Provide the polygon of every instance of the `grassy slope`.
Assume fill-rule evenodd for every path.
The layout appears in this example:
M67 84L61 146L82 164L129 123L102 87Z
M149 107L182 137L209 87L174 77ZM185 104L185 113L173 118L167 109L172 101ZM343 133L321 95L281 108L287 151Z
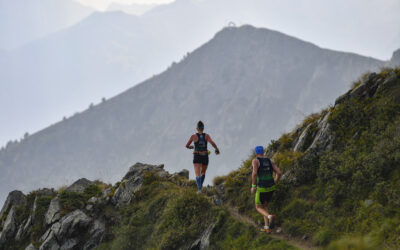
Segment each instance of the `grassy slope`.
M114 216L117 220L112 219L108 221L118 221L111 228L104 242L100 245L99 249L177 249L189 247L201 234L206 228L215 223L215 227L210 238L210 249L266 249L291 249L292 247L284 242L273 239L257 231L254 227L247 225L232 218L226 208L213 205L211 198L204 195L197 195L194 183L183 181L183 185L177 185L169 181L163 180L149 174L146 178L146 183L136 195L132 204L118 212L112 207L105 208L105 217L110 218Z
M309 117L293 132L282 136L279 140L271 142L268 148L269 155L285 172L292 171L292 177L283 180L279 183L271 204L272 212L278 214L279 222L286 232L294 236L306 235L312 238L314 244L334 249L343 249L354 247L359 249L396 248L400 246L400 170L400 83L398 79L394 84L380 88L373 98L352 99L322 112ZM252 156L237 170L226 176L214 179L216 184L225 183L228 203L239 208L238 210L259 221L263 219L257 214L253 206L254 198L249 192ZM316 123L319 117L331 110L329 121L333 137L332 148L319 151L293 152L293 143L303 128L311 124L312 131L317 129ZM383 79L393 70L385 69L378 76ZM396 75L400 77L400 70L396 69Z

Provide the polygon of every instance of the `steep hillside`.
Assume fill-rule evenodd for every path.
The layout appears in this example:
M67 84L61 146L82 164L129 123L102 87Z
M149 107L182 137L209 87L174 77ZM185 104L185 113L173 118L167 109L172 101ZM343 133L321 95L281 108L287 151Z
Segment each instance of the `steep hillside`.
M271 203L272 211L278 215L279 223L286 233L308 239L317 245L326 246L330 249L397 249L400 245L399 233L400 213L398 208L400 204L400 70L385 69L379 73L366 74L360 81L355 83L352 89L337 99L334 106L310 116L293 131L270 143L266 154L274 160L284 173ZM226 176L216 178L215 182L219 190L225 190L222 196L226 203L238 207L239 211L257 220L261 220L260 216L255 212L249 190L251 170L251 157L240 169Z
M91 182L85 179L81 179L66 189L57 191L46 189L37 190L25 195L18 191L10 193L0 215L0 249L41 249L122 249L266 249L296 249L283 242L272 238L263 233L257 233L257 229L233 218L227 209L210 196L196 194L196 189L194 181L188 181L188 170L172 175L163 170L163 166L152 166L138 163L132 167L122 180L111 187L99 182Z
M366 74L345 94L336 99L335 105L318 113L310 115L293 131L270 143L266 152L283 171L284 175L279 182L270 205L271 212L277 215L278 227L271 236L258 232L256 224L263 219L254 210L254 196L250 196L251 157L240 168L226 176L215 178L215 186L204 188L203 194L195 194L196 183L188 179L189 173L186 169L170 175L163 167L138 163L131 167L121 181L111 186L102 182L80 179L68 187L58 189L39 189L26 195L19 191L11 191L0 213L0 249L94 249L225 249L290 249L294 247L276 238L286 234L328 249L396 249L399 245L400 165L400 69L385 69L378 73Z
M82 22L48 35L25 46L17 48L9 53L6 58L0 60L0 123L5 124L0 131L0 146L5 145L7 141L21 138L25 132L34 133L60 120L64 116L69 116L88 107L90 103L97 103L104 97L109 98L166 69L173 61L177 61L212 38L216 32L227 26L231 21L239 25L250 24L259 27L267 27L314 43L326 48L352 52L386 60L400 43L400 1L386 1L384 5L378 0L371 0L366 5L364 0L340 0L324 3L318 0L309 0L305 2L255 0L250 2L241 0L180 0L156 7L144 15L137 17L120 12L101 12L89 16ZM30 5L43 7L50 3L64 7L63 3L70 0L30 0L28 5L25 0L8 1L4 0L0 2L0 24L16 25L21 19L4 16L7 20L3 20L1 10L18 3L24 5L16 7L16 15L29 16L25 11L30 9ZM44 14L39 16L44 20L38 27L42 28L54 24L53 15L63 17L58 11L42 10ZM340 10L341 18L337 18L334 8ZM29 33L16 31L12 34L24 34ZM22 26L30 30L30 23ZM9 38L0 34L0 40ZM357 18L353 17L356 8ZM372 67L364 70L374 70Z
M234 169L248 155L250 146L264 142L278 136L302 117L302 113L310 113L326 105L347 88L350 82L366 71L376 68L384 62L358 55L327 50L275 31L247 26L236 28L227 28L216 34L214 38L189 55L182 61L173 65L166 71L115 97L26 138L22 142L11 144L0 152L0 189L2 200L13 188L26 191L46 185L55 186L82 177L93 179L100 178L107 181L117 181L126 166L135 161L165 163L167 170L191 169L192 154L183 147L199 120L203 119L206 125L206 132L212 135L222 152L221 157L211 157L209 176L225 174ZM30 104L26 111L27 116L32 115L29 111ZM0 118L7 122L7 116ZM265 135L261 140L259 134Z

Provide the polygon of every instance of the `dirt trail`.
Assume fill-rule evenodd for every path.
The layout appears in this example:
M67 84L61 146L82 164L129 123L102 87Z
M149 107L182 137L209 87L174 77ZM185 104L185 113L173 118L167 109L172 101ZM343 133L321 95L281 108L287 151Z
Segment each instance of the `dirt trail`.
M311 242L303 240L299 238L290 237L290 236L282 232L278 233L273 233L269 235L273 238L285 241L294 246L301 249L307 249L305 250L312 249L318 249L317 247L312 245ZM227 206L231 216L238 220L242 222L253 226L257 228L258 229L259 228L255 222L250 218L244 215L239 213L237 209L232 207Z

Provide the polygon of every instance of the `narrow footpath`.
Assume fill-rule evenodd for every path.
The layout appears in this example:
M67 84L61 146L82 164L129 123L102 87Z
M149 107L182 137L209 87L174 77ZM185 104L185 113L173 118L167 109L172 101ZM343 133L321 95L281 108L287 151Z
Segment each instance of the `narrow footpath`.
M309 241L294 237L290 237L289 235L282 232L277 233L275 230L269 235L273 238L285 241L294 246L300 249L310 250L319 249L315 246ZM237 209L233 207L227 206L228 209L231 216L236 219L246 224L251 225L259 229L257 225L252 219L245 215L239 213Z

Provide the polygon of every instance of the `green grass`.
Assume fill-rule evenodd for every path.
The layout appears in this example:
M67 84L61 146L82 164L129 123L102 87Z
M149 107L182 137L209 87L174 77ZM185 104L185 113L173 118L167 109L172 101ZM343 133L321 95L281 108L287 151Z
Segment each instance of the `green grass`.
M293 151L295 140L308 125L315 126L317 121L327 110L322 111L320 115L314 114L304 120L295 131L283 135L277 140L271 141L267 151L269 155L285 173L290 172L290 176L278 184L270 206L271 212L278 215L278 225L283 226L284 231L294 236L309 235L314 244L332 249L363 249L384 244L386 248L395 248L400 245L399 231L400 211L400 136L400 80L380 87L373 98L368 97L360 99L353 98L329 109L331 113L328 120L333 138L330 150L308 150L302 153ZM226 194L229 204L239 207L240 211L259 221L263 219L255 212L253 198L248 191L251 179L251 156L239 169L226 176L217 178L216 183L226 182ZM384 69L378 75L382 82L393 72L400 78L400 69ZM372 204L366 205L365 200L371 200Z

